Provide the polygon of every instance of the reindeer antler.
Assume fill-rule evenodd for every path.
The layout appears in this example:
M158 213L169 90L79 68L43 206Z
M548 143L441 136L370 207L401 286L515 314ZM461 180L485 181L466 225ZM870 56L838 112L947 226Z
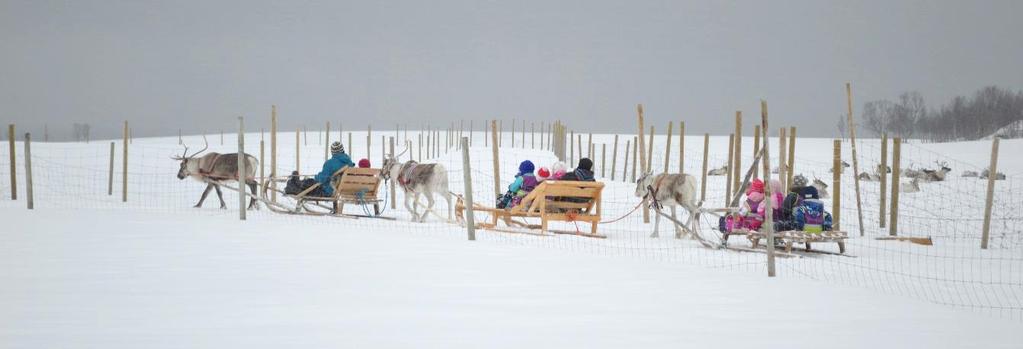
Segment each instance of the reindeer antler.
M172 156L170 157L174 160L182 160L187 158L188 147L183 145L182 145L184 148L182 155L178 156Z
M192 158L203 152L208 149L208 143L207 139L205 135L203 135L204 144L204 148L203 148L195 153L188 155L184 156L187 158ZM187 153L187 146L186 148L186 155Z
M395 159L399 158L407 152L408 152L410 148L407 142L403 151L395 156L394 157Z

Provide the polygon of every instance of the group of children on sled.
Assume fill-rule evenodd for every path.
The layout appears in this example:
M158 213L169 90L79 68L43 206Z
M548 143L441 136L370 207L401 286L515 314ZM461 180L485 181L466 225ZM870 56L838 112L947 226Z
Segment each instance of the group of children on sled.
M779 180L771 180L769 184L772 193L771 202L774 231L788 231L797 230L812 233L818 233L832 230L832 219L831 214L825 211L816 188L808 185L805 177L798 175L793 180L794 186L784 191ZM730 232L742 229L756 231L761 229L766 216L765 211L766 207L765 186L764 182L758 179L754 179L746 192L746 198L738 212L721 218L719 222L719 229L723 232ZM783 192L788 192L783 198Z
M550 168L544 167L540 167L534 175L535 166L534 163L528 160L520 162L518 172L513 181L508 187L508 191L497 200L496 208L505 209L514 207L520 203L520 201L541 183L546 180L587 181L595 181L592 169L593 165L593 161L587 158L581 158L574 170L569 171L566 164L562 162L555 162Z

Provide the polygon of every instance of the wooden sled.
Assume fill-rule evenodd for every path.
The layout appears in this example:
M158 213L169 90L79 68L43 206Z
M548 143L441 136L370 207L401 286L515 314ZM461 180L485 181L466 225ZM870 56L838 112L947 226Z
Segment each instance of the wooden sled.
M599 182L573 181L556 181L548 180L541 183L522 199L517 206L507 209L501 209L474 204L472 209L477 212L485 212L490 214L489 222L478 223L477 228L503 231L497 227L500 220L509 227L531 229L539 229L541 233L569 234L589 237L606 238L606 236L598 234L598 224L601 220L601 195L604 184ZM549 221L576 222L590 222L590 233L571 231L556 231L547 229ZM464 223L464 201L458 196L455 207L456 218L459 223ZM540 225L528 224L523 220L527 218L540 218Z
M333 195L328 197L308 195L321 185L317 183L297 194L286 194L281 188L271 188L270 181L280 183L279 187L283 188L290 177L269 177L263 186L263 198L269 202L269 191L273 190L286 197L293 199L297 203L285 213L297 213L313 215L351 216L360 217L394 219L387 217L380 217L380 205L383 199L378 197L381 179L379 175L381 169L345 167L334 173L331 183L333 189ZM344 213L345 204L372 205L373 209L372 215L348 214ZM299 178L308 178L312 176L304 175ZM276 204L283 206L280 202Z
M774 238L784 244L786 253L792 253L792 248L795 243L799 243L804 244L806 252L816 252L811 249L811 244L816 243L836 243L839 248L839 254L845 254L845 240L848 239L848 234L843 231L825 231L818 233L813 233L802 231L784 231L774 233ZM754 249L758 248L760 241L767 239L766 233L758 231L752 231L744 229L737 229L730 233L730 235L745 235L751 242Z

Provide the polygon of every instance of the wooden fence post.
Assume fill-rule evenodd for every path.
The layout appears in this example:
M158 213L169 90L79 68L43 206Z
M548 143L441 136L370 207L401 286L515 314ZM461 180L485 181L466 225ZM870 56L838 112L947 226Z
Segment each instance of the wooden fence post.
M679 173L684 175L685 171L684 165L685 153L685 121L680 121L679 134Z
M993 137L992 146L992 150L990 164L988 171L988 178L983 227L982 233L981 248L986 250L988 247L990 226L991 220L994 191L996 180L998 176L997 168L997 164L999 148L999 137ZM29 177L29 182L31 181L31 177Z
M300 160L301 160L300 154L301 152L301 130L296 128L295 139L296 140L295 147L296 150L295 155L295 171L301 172Z
M525 120L522 120L522 127L520 133L520 145L523 149L527 148L525 146L525 127L526 123Z
M390 189L389 187L390 194L391 208L396 210L396 183L395 185L396 180L390 181ZM390 142L390 152L391 156L395 161L399 161L395 152L395 138L391 138L389 144ZM463 138L463 145L465 145L466 138Z
M261 139L260 142L260 154L259 159L260 169L260 173L259 177L260 177L258 184L259 184L260 193L264 192L265 188L265 167L264 163L265 151L265 141Z
M492 148L493 166L494 174L493 176L494 180L495 198L500 198L502 194L501 193L500 172L499 167L499 146L500 142L498 136L498 121L492 121L492 142L494 146Z
M465 137L461 137L461 142L463 166L463 173L464 193L463 197L465 206L465 219L468 237L468 240L472 241L476 240L475 231L474 204L472 182L469 151L469 139Z
M786 170L787 177L785 181L787 187L791 187L793 181L794 173L795 145L796 147L796 127L789 127L788 138L789 136L788 154L787 159L788 163L787 172Z
M588 156L586 156L592 160L594 159L594 148L592 140L592 133L588 133L588 143L587 141L588 147L587 145L588 152Z
M764 200L765 208L765 221L763 226L767 239L766 250L767 248L767 258L768 276L773 278L776 274L774 245L775 243L773 221L774 221L771 196L773 198L773 189L768 185L765 192L768 199ZM761 120L763 136L763 142L762 146L763 152L762 164L765 182L770 182L771 173L770 168L768 125L768 113L766 100L761 100L762 120ZM737 145L742 143L740 141Z
M893 138L892 180L891 191L891 203L889 225L889 236L897 236L898 222L899 196L900 189L901 163L901 138Z
M760 147L761 129L761 125L754 125L754 132L753 155L756 156L759 152ZM753 177L755 178L759 177L759 166L754 166Z
M601 170L601 176L602 178L606 178L605 174L605 170L606 150L606 143L602 143L601 152L601 166L600 164Z
M700 201L703 202L706 200L707 177L708 167L709 143L709 133L705 133L704 137L703 148L702 166L701 177L701 192Z
M422 155L423 147L423 136L421 132L418 136L418 153L417 158L419 162L423 161Z
M114 174L115 152L115 142L110 142L110 155L109 160L108 183L108 196L112 196L113 192L113 178Z
M473 123L474 123L472 119L470 119L469 127L468 130L469 144L470 148L473 144L474 132L475 134Z
M632 153L633 163L631 175L631 181L635 182L637 173L637 166L641 161L640 157L637 155L639 147L638 144L638 137L634 135L633 141L632 139L633 149ZM623 180L627 180L624 177L623 175Z
M386 151L387 140L387 136L385 135L381 135L381 160L380 164L382 165L383 163L386 159L387 149ZM393 154L393 148L392 150L392 156ZM367 158L367 160L371 160L369 159Z
M778 190L784 190L787 194L788 190L784 185L787 172L785 168L787 152L786 153L787 133L787 129L783 127L779 129L779 131L778 166L778 176L779 180L784 186Z
M123 127L123 133L122 172L122 202L127 202L128 192L127 193L128 183L127 177L128 171L127 167L128 165L128 144L129 146L128 132L129 126L126 120Z
M628 181L628 169L630 148L631 144L631 140L627 140L624 156L623 169L621 177L624 183Z
M730 205L732 194L732 178L733 174L732 167L734 166L734 162L735 135L730 133L729 138L729 146L726 169L726 183L725 202L726 207Z
M578 157L580 160L584 157L583 154L584 148L583 150L582 138L582 134L578 134L580 135L577 135L577 143Z
M178 131L178 137L179 145L183 145L182 134L182 132L180 128Z
M638 159L644 173L648 170L649 165L648 165L644 151L647 145L644 142L643 136L644 128L643 109L642 104L637 105L638 119L638 134L637 138L638 142L638 157L635 157ZM644 216L643 223L649 223L649 210L646 204L644 207ZM634 165L633 177L635 181L635 163Z
M655 127L651 125L649 129L648 140L646 150L647 150L646 159L646 163L647 165L645 169L644 173L652 173L653 169L652 158L652 154L654 146L653 147L655 135Z
M25 164L27 209L34 210L33 182L31 160L31 133L25 133L24 138L25 158L24 162Z
M328 122L327 120L326 124L324 148L324 161L325 161L330 158L330 155L329 150L331 142L330 141L330 131L331 129L329 120Z
M731 180L732 178L732 190L738 191L741 190L739 181L741 176L742 164L742 111L736 111L735 118L735 125L733 155L732 160L733 166L731 167L732 173ZM730 192L729 197L734 194Z
M371 159L371 146L372 128L371 124L367 126L366 147L366 159Z
M668 173L669 166L670 162L671 143L673 132L673 122L669 120L669 122L666 134L666 149L664 165L664 174Z
M511 147L514 148L515 146L515 132L516 128L515 127L516 123L514 117L511 121Z
M567 165L571 166L575 163L574 158L575 160L574 130L570 133L570 137L568 138L569 150L569 164Z
M844 170L841 158L841 140L836 138L833 142L833 167L832 171L833 175L832 190L832 204L833 230L837 231L841 230L841 174Z
M887 159L888 148L887 133L882 133L881 150L881 162L878 166L877 170L880 177L879 204L879 227L882 228L886 227L886 213L887 205L886 201L888 173Z
M270 151L271 155L270 177L276 176L277 166L277 135L278 131L277 126L277 109L275 105L272 105L271 122L271 136L270 134L271 147ZM272 202L276 202L277 193L276 188L276 181L270 179L269 183L272 189L270 190Z
M17 200L17 186L16 165L15 124L9 124L8 129L9 156L11 199L12 200Z
M613 148L612 151L611 174L611 181L615 181L616 162L617 158L618 140L618 136L616 133L614 136ZM627 154L628 150L626 147L626 152Z
M246 220L246 213L247 207L246 202L247 194L245 189L248 178L247 173L247 156L245 150L244 138L245 130L243 116L238 116L239 126L239 131L237 136L238 140L238 154L237 158L239 203L239 220Z
M848 127L850 136L851 148L851 153L853 165L853 175L855 195L856 197L857 213L860 236L864 236L864 229L860 188L858 160L856 144L856 140L855 125L853 121L853 115L851 91L851 84L847 82L846 85L848 113Z
M535 122L531 122L530 125L530 148L535 150L536 149L535 138Z
M348 146L346 149L348 154L350 155L354 155L353 142L353 132L349 131L348 134L347 140Z

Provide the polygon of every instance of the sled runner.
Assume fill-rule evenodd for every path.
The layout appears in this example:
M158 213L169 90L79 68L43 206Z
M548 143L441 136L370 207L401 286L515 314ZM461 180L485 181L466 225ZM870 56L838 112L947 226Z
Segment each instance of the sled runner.
M774 238L785 246L785 252L791 253L793 245L797 243L804 244L806 251L811 251L811 244L816 243L836 243L839 248L839 254L845 254L845 241L848 237L847 233L843 231L825 231L818 233L814 233L790 230L791 231L783 231L774 233ZM729 233L729 235L745 235L751 242L754 249L758 248L761 240L766 240L766 234L759 231L752 231L744 229L738 229Z
M295 205L282 211L289 213L299 213L313 215L328 215L379 218L388 218L379 216L382 199L378 197L381 179L379 175L381 169L346 167L334 173L331 183L333 190L333 196L317 196L308 194L318 192L319 182L297 194L288 194L280 189L272 188L270 181L280 183L277 187L284 187L290 177L269 177L263 187L263 199L269 201L269 191L274 190L285 197L295 201ZM346 204L354 204L362 206L364 210L363 214L344 214L344 208ZM279 207L271 208L278 213L283 210ZM285 203L277 202L281 206L287 206ZM307 175L299 178L306 178L311 177ZM372 206L372 212L367 208Z
M504 222L507 226L541 230L541 234L549 232L560 234L571 234L583 236L605 238L605 236L597 234L598 224L601 219L601 195L604 184L599 182L577 181L555 181L549 180L541 183L522 199L518 205L508 209L501 209L474 204L474 210L480 212L486 212L490 214L489 222L477 224L480 228L502 231L496 227L499 220ZM590 233L547 230L549 221L578 222L589 222L591 226ZM464 222L464 203L459 196L455 206L456 218L460 223ZM515 218L540 218L540 225L530 224L515 220Z

